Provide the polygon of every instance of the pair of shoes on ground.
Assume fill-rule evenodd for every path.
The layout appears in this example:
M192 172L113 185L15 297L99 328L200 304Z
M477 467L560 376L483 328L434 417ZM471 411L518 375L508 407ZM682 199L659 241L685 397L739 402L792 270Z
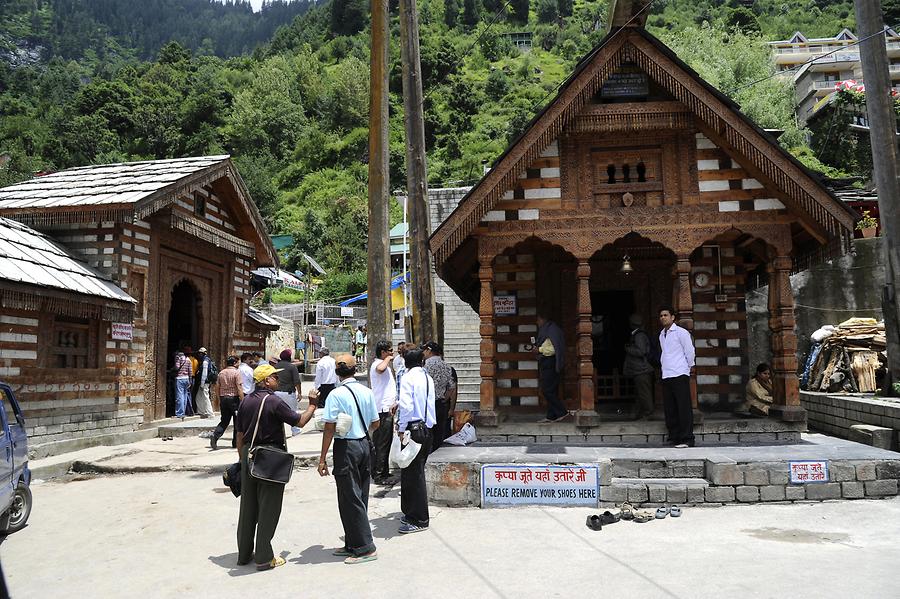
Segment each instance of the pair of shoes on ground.
M638 523L645 523L655 518L654 514L647 510L636 510L632 504L626 502L621 505L620 514L622 520L629 520Z
M165 436L161 438L164 441L172 441L173 439L173 437L171 436Z
M621 518L621 514L614 514L608 510L599 515L596 514L588 516L586 522L587 527L593 530L598 531L602 530L602 526L618 522Z
M344 563L350 565L374 561L378 559L377 552L374 552L360 556L355 556L350 550L344 547L333 550L332 555L339 557L345 557Z
M676 505L669 506L671 507L662 506L657 509L655 516L656 519L664 519L667 515L671 515L674 518L680 517L682 515L682 511L680 507Z

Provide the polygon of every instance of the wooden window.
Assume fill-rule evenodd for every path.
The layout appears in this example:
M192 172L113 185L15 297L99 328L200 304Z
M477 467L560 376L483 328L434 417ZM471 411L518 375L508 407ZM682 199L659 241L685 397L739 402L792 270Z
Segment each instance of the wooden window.
M206 215L206 207L207 201L206 196L198 192L194 192L194 209L195 215L204 218Z
M98 342L97 323L86 319L66 318L57 316L54 321L48 356L48 367L74 369L98 367Z

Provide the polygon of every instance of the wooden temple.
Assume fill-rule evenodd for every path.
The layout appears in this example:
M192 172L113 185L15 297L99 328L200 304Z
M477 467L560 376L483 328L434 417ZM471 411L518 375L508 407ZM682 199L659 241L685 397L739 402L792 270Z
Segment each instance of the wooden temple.
M566 335L566 362L561 391L579 426L598 425L604 404L628 397L630 380L620 375L630 313L640 314L651 339L658 333L657 308L671 302L679 313L679 323L692 331L697 351L694 399L699 412L726 412L740 402L754 365L749 363L746 296L767 287L775 402L769 418L795 423L806 420L799 399L791 274L818 260L837 255L848 249L856 216L768 134L742 114L738 106L704 80L643 27L642 2L613 3L614 29L579 65L552 100L430 237L438 275L480 314L480 422L490 425L510 414L539 410L543 402L538 386L536 357L530 346L539 309L561 325Z

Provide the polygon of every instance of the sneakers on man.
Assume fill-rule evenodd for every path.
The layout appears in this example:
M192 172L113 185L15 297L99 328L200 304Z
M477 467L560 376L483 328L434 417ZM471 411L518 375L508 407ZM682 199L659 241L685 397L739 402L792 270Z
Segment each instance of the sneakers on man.
M425 531L429 527L421 527L407 522L407 523L401 525L398 532L401 534L410 534Z

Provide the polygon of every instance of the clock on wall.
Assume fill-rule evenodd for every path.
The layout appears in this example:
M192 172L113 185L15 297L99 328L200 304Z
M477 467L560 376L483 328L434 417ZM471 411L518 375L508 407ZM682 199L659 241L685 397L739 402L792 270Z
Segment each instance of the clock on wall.
M707 271L696 271L693 276L694 285L698 288L702 289L711 286L712 280L712 274Z

